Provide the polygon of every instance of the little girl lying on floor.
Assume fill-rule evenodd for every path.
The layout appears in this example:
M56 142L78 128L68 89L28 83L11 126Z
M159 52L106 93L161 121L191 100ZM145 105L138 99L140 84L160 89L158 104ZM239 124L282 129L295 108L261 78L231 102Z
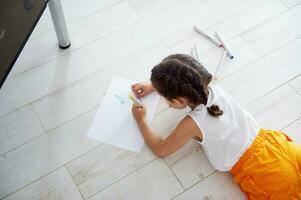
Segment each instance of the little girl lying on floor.
M166 99L170 107L177 109L184 109L187 105L192 109L185 118L180 122L172 133L168 137L164 139L157 135L146 122L145 118L146 112L146 108L142 106L133 106L132 111L135 119L140 129L146 143L155 154L161 157L166 156L178 150L191 139L198 141L214 168L220 171L230 171L236 181L249 199L259 200L263 199L280 200L301 199L301 146L296 144L285 134L279 131L260 129L252 116L238 104L234 98L218 87L210 84L212 76L202 65L190 56L182 54L175 54L167 57L152 69L151 78L151 83L137 83L132 85L132 89L138 98L142 97L155 90Z

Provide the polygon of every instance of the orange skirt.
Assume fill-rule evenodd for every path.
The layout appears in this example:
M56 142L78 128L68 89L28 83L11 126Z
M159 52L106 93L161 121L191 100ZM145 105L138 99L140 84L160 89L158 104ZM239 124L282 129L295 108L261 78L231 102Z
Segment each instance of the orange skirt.
M255 200L301 200L301 146L293 142L288 136L281 132L277 131L261 129L258 135L252 144L230 171L233 176L235 181L239 184L241 189L246 193L248 199Z

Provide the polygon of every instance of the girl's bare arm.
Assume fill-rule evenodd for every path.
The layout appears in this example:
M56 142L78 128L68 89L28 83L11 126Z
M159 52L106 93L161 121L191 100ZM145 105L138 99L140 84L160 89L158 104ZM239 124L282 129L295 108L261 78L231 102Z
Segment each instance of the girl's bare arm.
M137 122L137 123L146 143L150 148L157 156L164 157L171 154L179 149L187 143L192 137L201 135L199 128L191 118L190 116L186 116L177 126L173 132L166 138L164 139L158 135L154 133L154 132L151 127L147 124L144 118L138 121Z

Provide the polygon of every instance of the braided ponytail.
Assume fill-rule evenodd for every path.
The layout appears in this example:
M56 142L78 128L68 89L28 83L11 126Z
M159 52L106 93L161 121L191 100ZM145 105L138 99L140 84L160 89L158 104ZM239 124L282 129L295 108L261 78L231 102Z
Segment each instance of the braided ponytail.
M207 104L209 92L207 87L211 80L212 80L212 76L206 69L203 65L191 57L187 55L181 54L174 54L167 57L160 63L153 68L151 74L151 81L153 85L160 94L169 100L175 99L180 96L185 97L193 104L197 105L202 104L206 105ZM214 104L206 108L209 114L216 117L222 115L223 111L218 107L220 106Z
M223 113L223 112L219 107L218 105L214 104L209 107L207 107L207 110L209 114L216 117L222 115Z

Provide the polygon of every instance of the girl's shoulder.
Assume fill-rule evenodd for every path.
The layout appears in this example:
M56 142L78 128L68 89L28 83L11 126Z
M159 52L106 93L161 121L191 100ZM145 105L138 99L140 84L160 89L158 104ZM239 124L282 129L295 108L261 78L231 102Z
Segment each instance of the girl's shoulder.
M209 91L209 95L211 98L212 103L216 103L223 104L220 106L227 104L231 105L234 104L238 104L237 100L230 94L225 90L216 85L211 84L211 85L208 86ZM209 99L208 100L209 102Z

